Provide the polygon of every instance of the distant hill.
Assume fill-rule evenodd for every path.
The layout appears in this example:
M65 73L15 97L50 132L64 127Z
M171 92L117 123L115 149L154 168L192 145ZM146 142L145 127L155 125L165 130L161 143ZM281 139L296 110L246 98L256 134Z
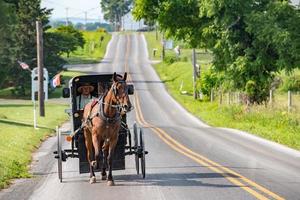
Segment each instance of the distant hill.
M79 23L85 23L85 19L84 18L80 18L70 17L69 20L71 22L74 24ZM52 22L59 21L66 22L66 18L50 18L50 23ZM99 22L99 19L96 19L88 18L87 21L89 23Z
M100 23L99 20L93 19L87 19L86 23L84 22L86 21L80 18L69 18L68 23L69 25L73 25L76 29L80 30L84 30L93 31L98 29L99 28L103 28L107 30L109 32L111 32L113 29L112 25L105 22L104 23ZM66 19L64 18L58 18L54 19L50 19L49 25L50 23L51 27L56 28L59 26L64 25L66 25Z

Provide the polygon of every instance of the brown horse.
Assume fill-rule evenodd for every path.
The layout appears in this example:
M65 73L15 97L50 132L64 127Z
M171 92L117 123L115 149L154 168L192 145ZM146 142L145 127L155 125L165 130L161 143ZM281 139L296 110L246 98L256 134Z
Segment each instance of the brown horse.
M96 181L94 170L98 165L99 156L103 153L103 165L101 174L104 181L107 178L107 185L111 186L115 184L112 175L112 163L113 153L117 143L119 130L121 125L121 113L125 113L131 110L132 105L129 99L128 92L128 87L126 83L127 73L125 73L123 77L114 73L113 76L113 82L111 88L101 97L95 106L92 102L87 104L84 108L83 123L87 123L84 128L85 143L87 151L87 157L90 167L90 183L95 183ZM106 172L106 165L108 165L108 178ZM94 149L94 155L93 152L93 147Z

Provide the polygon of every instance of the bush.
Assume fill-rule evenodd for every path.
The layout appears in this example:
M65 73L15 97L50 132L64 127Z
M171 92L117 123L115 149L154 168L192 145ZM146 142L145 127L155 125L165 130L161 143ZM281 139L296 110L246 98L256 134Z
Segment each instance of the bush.
M300 91L300 76L292 76L294 77L290 77L283 81L283 86L282 84L281 90L285 92L290 91Z
M170 56L165 56L164 61L165 63L170 64L168 65L175 63L173 62L179 61L177 60L179 59L174 56L168 55Z
M218 74L211 68L207 69L209 70L204 71L201 75L200 84L201 90L203 94L209 97L211 92L211 89L219 87L221 82L222 82L223 78L223 76L219 74Z

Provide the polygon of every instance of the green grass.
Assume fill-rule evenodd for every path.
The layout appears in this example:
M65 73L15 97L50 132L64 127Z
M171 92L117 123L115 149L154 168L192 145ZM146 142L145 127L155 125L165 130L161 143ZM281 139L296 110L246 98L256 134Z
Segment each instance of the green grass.
M147 41L149 56L150 59L157 60L161 59L161 56L162 46L161 44L162 36L159 32L158 34L158 38L156 41L156 37L155 32L146 32L142 34L144 34ZM154 57L153 55L153 49L158 49Z
M25 178L31 176L28 171L28 165L31 160L31 154L47 136L54 132L55 127L67 119L67 116L64 112L68 105L46 103L45 110L46 117L38 117L38 126L40 127L37 131L32 127L33 117L32 104L30 100L25 100L16 102L10 99L7 99L5 103L0 104L0 138L1 136L0 145L0 189L7 187L11 179L16 178ZM65 84L55 89L53 92L49 93L49 98L60 98L62 95L62 88L67 87L70 79L75 76L81 75L83 73L68 71L62 71L62 80ZM0 96L6 98L11 98L11 88L8 88L0 90Z
M7 187L11 179L18 178L24 178L31 177L28 171L28 166L31 160L31 154L47 136L54 132L55 127L67 119L67 115L63 112L66 107L67 109L67 105L46 104L45 109L46 118L38 117L38 126L43 126L36 131L32 126L33 116L32 105L30 101L24 101L24 103L20 103L0 104L0 138L1 136L0 145L0 189ZM16 122L7 122L11 120Z
M263 106L252 106L248 112L245 108L245 106L239 105L219 105L217 101L212 103L193 99L192 92L192 72L190 63L178 62L168 66L164 63L156 64L155 68L161 78L165 83L172 96L190 112L212 126L233 128L243 130L273 141L283 144L296 149L300 150L300 116L297 112L287 113L286 109L278 109L266 108ZM183 90L185 90L189 93L183 95L180 93L179 89L182 82L183 82Z
M69 59L65 54L64 57L68 62L70 64L82 64L95 63L99 63L104 56L105 54L107 45L111 38L111 35L107 33L94 31L82 31L84 38L86 42L83 48L79 48L75 51L71 53ZM104 35L104 39L101 44L100 42L100 37Z
M194 100L192 94L192 65L189 59L184 62L176 62L172 64L160 63L154 66L162 81L164 81L168 90L172 96L190 112L210 125L218 127L228 127L246 131L259 136L288 146L300 150L300 112L295 111L291 113L287 113L286 107L271 108L262 106L252 106L249 111L245 106L239 105L219 105L217 101L211 103L206 101ZM159 45L153 38L155 33L147 33L145 35L148 42L148 50L153 51L149 47ZM199 56L203 56L201 60L205 63L209 63L212 57L205 54ZM182 84L182 90L188 92L184 95L180 93L180 88ZM187 49L184 55L188 55L190 51ZM276 95L279 98L284 98L284 96ZM295 102L300 97L295 96Z

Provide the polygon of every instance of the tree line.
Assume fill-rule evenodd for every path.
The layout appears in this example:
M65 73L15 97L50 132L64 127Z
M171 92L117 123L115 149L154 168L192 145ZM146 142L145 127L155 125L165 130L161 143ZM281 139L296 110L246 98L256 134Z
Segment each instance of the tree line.
M165 35L185 42L193 48L202 48L210 50L213 54L213 62L210 74L216 76L211 78L215 87L229 87L246 93L251 103L261 103L267 100L275 75L283 71L290 73L295 69L300 67L300 10L293 6L286 0L186 0L175 1L171 0L161 0L157 1L147 0L135 0L133 12L136 19L144 19L150 24L158 23Z
M36 39L36 21L40 20L43 26L44 50L44 63L49 73L50 77L55 75L59 71L66 62L61 55L65 53L68 54L79 46L83 46L85 42L81 33L71 26L61 26L54 30L49 31L51 27L49 24L49 18L51 14L51 9L41 8L41 0L0 0L0 84L0 88L11 86L14 87L13 92L15 95L22 96L26 95L26 88L29 88L30 82L30 72L22 69L17 62L20 61L27 63L31 69L35 68L37 64Z
M97 29L101 28L105 29L108 33L109 32L113 31L113 26L112 28L111 24L106 23L94 22L89 22L85 24L85 23L80 22L74 23L70 21L69 20L68 24L79 30L94 31L99 30ZM59 26L64 26L66 23L66 21L62 20L57 20L53 21L50 21L50 25L54 28L61 27Z

